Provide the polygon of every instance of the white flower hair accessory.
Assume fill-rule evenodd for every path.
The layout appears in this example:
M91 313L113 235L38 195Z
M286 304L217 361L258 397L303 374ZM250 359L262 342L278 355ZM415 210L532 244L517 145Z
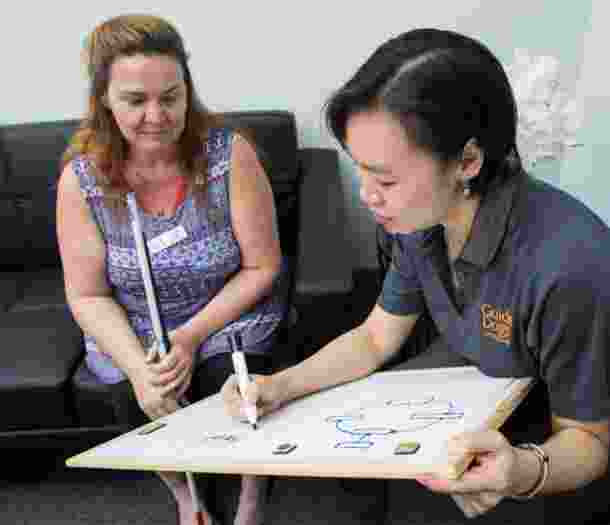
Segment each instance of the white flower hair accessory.
M506 71L516 99L518 115L517 146L525 168L531 170L541 159L561 159L568 148L579 146L575 139L576 132L580 124L580 109L575 99L570 98L561 81L559 60L550 56L532 56L524 49L516 49L514 63L507 67Z

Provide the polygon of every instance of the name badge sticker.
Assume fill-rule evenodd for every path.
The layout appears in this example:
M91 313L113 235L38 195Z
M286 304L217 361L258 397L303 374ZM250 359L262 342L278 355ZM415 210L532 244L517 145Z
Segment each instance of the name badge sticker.
M147 242L148 248L152 256L153 255L178 243L187 237L187 233L185 229L182 225L179 225L155 237Z

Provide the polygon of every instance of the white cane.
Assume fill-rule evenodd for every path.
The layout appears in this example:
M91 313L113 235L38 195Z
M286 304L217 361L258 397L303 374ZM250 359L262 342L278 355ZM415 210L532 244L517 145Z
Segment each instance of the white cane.
M153 331L155 338L155 343L147 351L157 353L162 357L166 355L169 350L169 344L168 339L162 324L157 303L150 265L136 200L133 193L127 194L127 202L130 212L132 218L131 222L139 265L141 270L145 288L146 297L150 315ZM201 506L192 472L186 472L187 482L192 498L197 523L202 525L203 521ZM182 399L178 402L184 407L186 400ZM155 355L150 355L150 357L155 357Z

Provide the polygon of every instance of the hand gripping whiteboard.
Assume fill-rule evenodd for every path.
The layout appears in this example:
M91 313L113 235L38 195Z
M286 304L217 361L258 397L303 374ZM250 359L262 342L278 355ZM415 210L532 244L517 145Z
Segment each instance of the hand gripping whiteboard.
M466 457L457 464L449 464L446 448L447 437L460 432L488 428L498 429L534 385L531 378L494 378L486 376L474 367L446 368L377 372L365 378L316 393L294 401L259 420L258 430L253 430L247 422L227 416L219 394L212 396L68 459L66 464L71 467L191 472L326 477L408 478L425 473L459 477L470 460ZM394 454L398 444L406 442L419 444L418 451L410 454ZM277 454L278 450L293 448L284 444L293 444L297 446L287 454ZM149 433L145 431L160 427Z

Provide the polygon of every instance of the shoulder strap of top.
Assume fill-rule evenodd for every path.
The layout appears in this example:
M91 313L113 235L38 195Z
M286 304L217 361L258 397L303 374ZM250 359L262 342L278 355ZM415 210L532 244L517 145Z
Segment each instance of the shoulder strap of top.
M105 238L105 229L104 225L106 221L105 217L109 212L104 210L103 197L103 190L99 185L93 171L91 161L83 156L78 156L72 160L72 168L79 181L80 189L90 208L94 219L101 233Z
M89 201L93 197L101 197L103 193L97 182L95 176L92 172L92 165L90 160L83 156L78 156L72 160L72 168L79 181L80 187L85 197Z

